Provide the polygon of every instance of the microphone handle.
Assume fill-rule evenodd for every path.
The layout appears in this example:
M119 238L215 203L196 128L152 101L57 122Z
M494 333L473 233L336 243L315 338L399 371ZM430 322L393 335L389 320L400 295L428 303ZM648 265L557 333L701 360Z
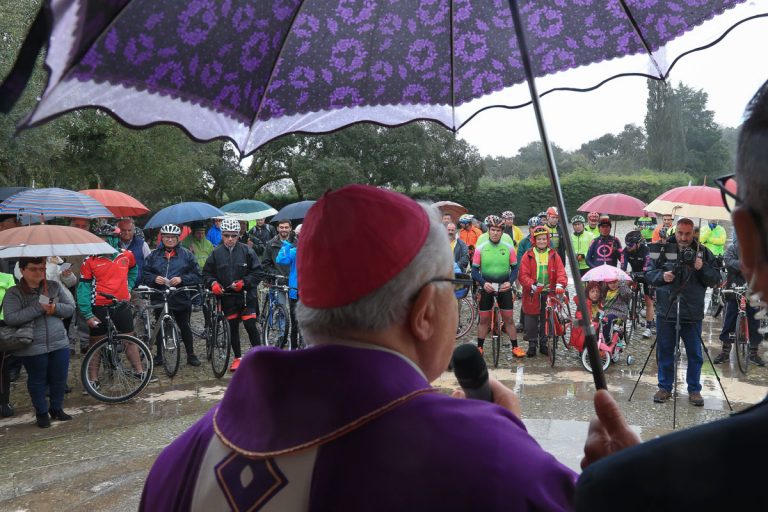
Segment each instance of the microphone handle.
M487 379L481 386L474 388L461 387L464 392L465 392L466 398L490 402L493 402L493 397L489 381Z

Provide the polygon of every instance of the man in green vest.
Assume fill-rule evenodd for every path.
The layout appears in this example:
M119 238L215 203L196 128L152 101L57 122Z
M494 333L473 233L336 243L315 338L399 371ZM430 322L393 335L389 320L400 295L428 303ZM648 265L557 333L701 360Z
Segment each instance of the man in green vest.
M214 249L213 245L206 237L206 228L204 222L192 222L192 232L191 236L187 236L182 243L183 247L191 251L194 255L200 269L202 269L208 257Z
M594 238L593 234L585 230L585 221L584 217L580 215L576 215L571 220L573 231L571 235L572 246L578 262L580 274L583 276L590 268L586 261L586 255L590 245Z
M724 253L724 249L727 239L727 235L725 229L718 224L717 220L710 220L709 223L701 228L699 237L699 241L706 247L716 256L722 256Z

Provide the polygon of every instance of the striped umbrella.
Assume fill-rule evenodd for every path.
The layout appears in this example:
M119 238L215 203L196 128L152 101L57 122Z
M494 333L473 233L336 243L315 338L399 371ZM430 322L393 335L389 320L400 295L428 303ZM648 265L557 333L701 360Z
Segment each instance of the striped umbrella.
M32 189L20 192L9 197L0 204L0 214L35 214L47 219L59 217L94 218L110 218L114 215L99 202L85 194L60 188L44 188L42 189Z
M38 225L8 229L0 233L0 258L21 257L38 257L101 254L110 254L114 252L114 248L89 231L73 227L50 225Z

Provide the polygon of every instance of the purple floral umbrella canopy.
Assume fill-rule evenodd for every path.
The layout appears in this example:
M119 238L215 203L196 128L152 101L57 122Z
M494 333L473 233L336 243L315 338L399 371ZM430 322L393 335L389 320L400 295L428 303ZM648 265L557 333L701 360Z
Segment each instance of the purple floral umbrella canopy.
M500 105L515 107L530 103L524 76L508 0L274 0L193 0L182 2L147 0L48 0L44 7L52 25L48 56L50 79L41 101L22 126L33 126L70 110L98 105L133 127L165 122L180 125L195 139L230 138L245 155L270 140L289 132L326 132L363 120L394 126L417 119L432 119L455 131L481 109ZM584 87L595 86L600 80L627 73L664 77L678 56L709 43L732 26L767 9L738 0L532 0L519 2L536 77L555 76L538 90L547 91L573 84L556 81L564 70L607 61L625 63L596 79L593 73ZM707 29L717 17L717 34Z

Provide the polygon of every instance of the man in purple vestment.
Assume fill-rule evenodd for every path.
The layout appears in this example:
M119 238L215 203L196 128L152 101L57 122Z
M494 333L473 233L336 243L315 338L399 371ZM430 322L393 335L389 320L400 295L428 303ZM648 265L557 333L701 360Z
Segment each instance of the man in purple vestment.
M527 432L520 418L516 395L493 379L491 383L495 403L461 399L437 392L429 385L449 365L457 324L453 279L453 256L437 212L398 193L360 185L352 185L324 195L306 214L297 265L303 293L296 314L309 349L289 352L260 346L244 357L221 402L161 453L146 480L141 505L142 510L335 510L396 511L407 510L570 510L576 475L543 450ZM380 236L380 226L391 223L403 227L404 233L394 239Z

